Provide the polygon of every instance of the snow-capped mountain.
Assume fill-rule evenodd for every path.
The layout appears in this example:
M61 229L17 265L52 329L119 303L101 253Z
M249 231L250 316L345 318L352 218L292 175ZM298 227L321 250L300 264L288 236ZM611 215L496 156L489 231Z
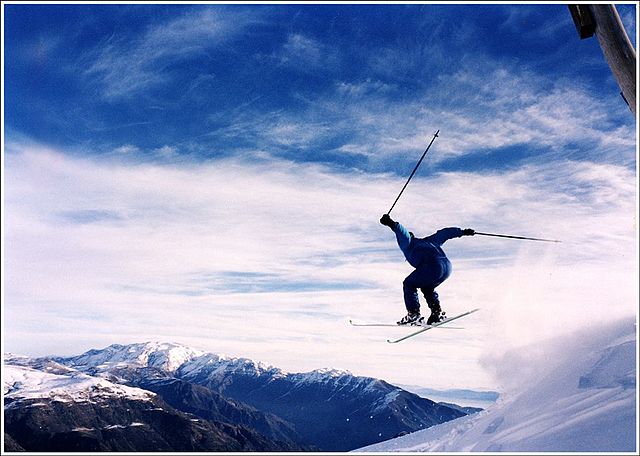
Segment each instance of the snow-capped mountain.
M138 408L144 408L142 401L156 404L156 408L191 417L198 423L218 423L257 433L245 447L278 448L282 450L301 450L346 451L464 416L465 412L455 407L433 402L378 379L355 376L348 372L331 369L321 369L305 373L290 373L252 360L202 352L179 344L150 342L130 345L113 345L100 350L91 350L78 356L33 359L11 355L5 356L5 367L11 367L10 384L5 391L5 409L25 410L26 392L38 390L46 393L51 404L59 404L58 397L63 394L64 386L55 390L54 385L75 385L72 389L85 391L84 395L68 396L87 403L98 403L95 397L85 402L87 391L108 391L113 401L136 402ZM9 435L20 445L24 444L24 430L13 428ZM145 423L143 418L118 425L127 427L131 422ZM96 427L74 425L69 430ZM20 381L21 376L29 376L30 380ZM238 448L230 440L229 449Z
M4 429L5 449L9 451L242 451L288 451L300 449L297 445L269 440L255 431L246 427L197 419L171 407L156 394L145 389L114 383L101 377L95 377L44 359L30 360L25 357L7 356L3 370L4 416ZM29 366L37 366L43 370L38 370Z
M119 345L115 344L100 350L91 350L79 356L68 358L62 358L67 365L72 365L79 370L90 370L97 373L119 367L150 367L159 369L170 374L184 364L196 358L201 357L205 353L183 345L172 343L149 342L144 343L125 345Z
M496 404L477 414L471 415L401 437L357 450L367 452L550 452L554 453L563 452L629 452L637 454L637 408L636 382L637 362L635 321L630 320L597 327L508 354L498 361L503 364L502 375L510 390L503 394Z

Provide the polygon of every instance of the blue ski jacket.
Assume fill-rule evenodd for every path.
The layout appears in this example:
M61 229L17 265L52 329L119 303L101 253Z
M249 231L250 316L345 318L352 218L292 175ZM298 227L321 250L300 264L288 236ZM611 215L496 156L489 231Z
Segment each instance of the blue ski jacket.
M441 247L447 240L464 236L461 228L454 227L444 228L431 235L424 238L417 238L410 233L402 224L396 222L392 228L396 236L398 244L406 259L413 267L417 268L422 265L448 263L449 261Z

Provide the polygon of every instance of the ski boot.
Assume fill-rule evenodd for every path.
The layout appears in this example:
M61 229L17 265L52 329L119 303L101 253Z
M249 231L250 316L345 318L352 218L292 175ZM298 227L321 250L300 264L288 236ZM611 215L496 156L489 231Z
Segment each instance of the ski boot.
M441 307L438 305L435 306L430 308L431 310L431 314L428 319L427 322L428 325L433 325L431 324L437 323L444 320L446 318L445 316L446 312L442 311Z
M425 318L421 316L419 311L417 312L413 312L415 313L410 312L399 321L396 323L399 325L419 325L423 323Z

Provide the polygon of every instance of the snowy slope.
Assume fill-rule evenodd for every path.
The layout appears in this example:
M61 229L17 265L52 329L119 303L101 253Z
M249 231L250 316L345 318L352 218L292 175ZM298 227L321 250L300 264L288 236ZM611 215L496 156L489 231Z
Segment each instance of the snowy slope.
M151 400L156 394L141 389L115 384L104 379L90 376L77 372L72 372L63 375L44 372L23 366L9 365L3 366L3 398L15 401L37 399L49 399L61 402L72 402L85 401L116 396L136 400Z
M633 319L607 326L584 331L511 353L496 361L500 367L496 370L509 389L495 405L478 414L468 416L401 437L357 450L364 452L558 452L562 451L585 452L637 451L636 432L637 419L636 412L636 329Z

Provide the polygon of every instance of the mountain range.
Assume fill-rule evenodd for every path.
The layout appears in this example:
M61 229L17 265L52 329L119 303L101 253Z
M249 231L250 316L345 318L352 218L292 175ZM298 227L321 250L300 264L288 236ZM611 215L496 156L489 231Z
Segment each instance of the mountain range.
M289 373L253 360L203 352L175 343L149 342L129 345L116 344L70 357L55 356L36 358L4 354L5 450L47 451L348 451L458 418L478 410L462 408L453 404L437 403L379 379L355 376L346 371L322 369L304 373Z

